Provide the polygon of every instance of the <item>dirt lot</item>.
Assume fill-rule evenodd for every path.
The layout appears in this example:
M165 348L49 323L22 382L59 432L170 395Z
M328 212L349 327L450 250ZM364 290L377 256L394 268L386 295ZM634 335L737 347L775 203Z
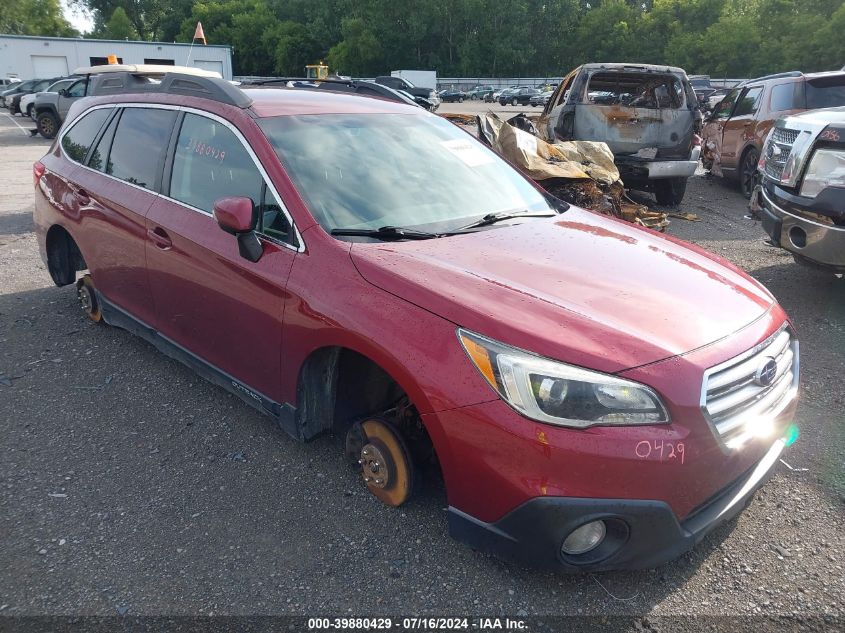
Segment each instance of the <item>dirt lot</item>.
M31 219L31 164L47 150L48 142L30 138L0 113L0 268L3 280L0 307L0 614L284 614L317 615L451 614L750 615L783 614L845 616L845 484L844 475L845 280L800 267L788 255L765 244L760 226L745 218L745 201L730 184L702 176L692 179L681 210L698 214L701 222L673 221L668 232L719 253L768 285L794 319L801 340L803 396L797 419L803 432L774 477L739 518L718 530L693 552L655 571L560 577L501 562L448 539L443 490L431 489L402 509L388 509L366 493L356 474L345 465L338 442L330 437L300 446L277 430L268 419L122 330L89 324L77 306L73 288L54 288L38 255ZM468 103L443 106L456 111L470 111L484 106Z

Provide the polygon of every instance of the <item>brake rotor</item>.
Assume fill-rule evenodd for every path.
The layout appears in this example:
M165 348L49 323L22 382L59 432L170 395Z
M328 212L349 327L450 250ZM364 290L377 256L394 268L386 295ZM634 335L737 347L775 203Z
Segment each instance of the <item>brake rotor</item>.
M384 503L391 506L399 506L409 498L412 488L412 461L408 450L398 432L386 422L378 419L370 419L359 424L363 435L363 443L360 454L360 464L362 468L362 475L369 491Z
M100 322L102 318L102 314L97 299L93 282L90 275L85 275L77 281L77 296L81 307L88 317L95 322Z

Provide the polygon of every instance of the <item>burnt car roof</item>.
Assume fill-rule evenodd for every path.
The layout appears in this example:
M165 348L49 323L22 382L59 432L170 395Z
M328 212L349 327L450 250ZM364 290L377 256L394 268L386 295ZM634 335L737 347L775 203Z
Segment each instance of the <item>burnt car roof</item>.
M588 63L580 66L581 69L591 70L598 69L602 69L615 71L620 70L656 72L687 73L683 68L663 65L632 63Z

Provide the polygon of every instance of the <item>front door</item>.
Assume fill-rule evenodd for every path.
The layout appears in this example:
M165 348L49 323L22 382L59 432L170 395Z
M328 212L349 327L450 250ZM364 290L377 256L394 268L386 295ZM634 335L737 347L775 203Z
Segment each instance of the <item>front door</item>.
M279 403L283 314L287 278L298 250L289 217L271 183L239 132L227 122L207 114L185 112L174 141L171 164L165 168L164 195L155 202L147 214L147 269L157 314L156 327L160 334L257 394ZM258 225L264 253L256 263L239 256L236 238L220 229L212 215L214 200L229 196L249 196L257 208Z
M761 86L745 88L740 94L730 118L725 122L723 130L721 154L722 168L733 170L737 168L740 154L749 142L754 139L756 122L755 115L759 107L763 90Z

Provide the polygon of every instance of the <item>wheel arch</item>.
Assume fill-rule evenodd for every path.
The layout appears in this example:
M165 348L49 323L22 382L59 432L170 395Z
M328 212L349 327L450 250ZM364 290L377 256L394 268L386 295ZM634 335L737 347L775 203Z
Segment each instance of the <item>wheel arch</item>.
M53 224L46 233L45 242L48 270L52 279L57 286L64 286L72 284L76 281L76 272L88 269L87 265L78 244L69 231L62 224Z

